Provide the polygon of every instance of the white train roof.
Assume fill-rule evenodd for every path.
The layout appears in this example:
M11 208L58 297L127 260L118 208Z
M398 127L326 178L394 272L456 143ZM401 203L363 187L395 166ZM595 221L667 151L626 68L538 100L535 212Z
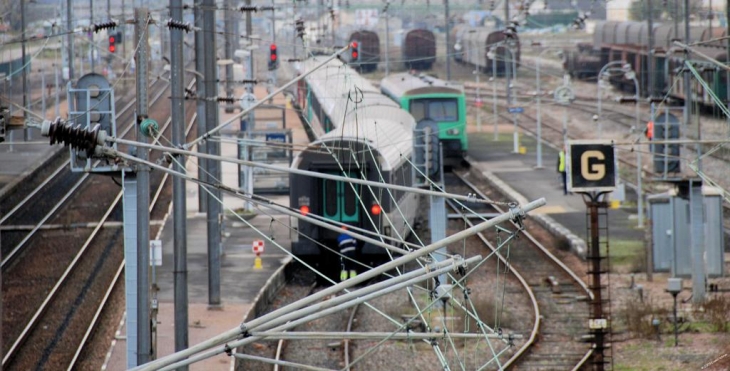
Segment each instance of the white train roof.
M380 84L382 90L395 99L399 99L404 96L411 95L442 93L456 94L463 93L463 86L459 84L442 80L423 74L416 75L409 73L397 73L384 78Z
M412 151L412 136L416 123L413 117L390 99L382 94L367 80L339 60L333 60L307 77L306 81L317 98L325 113L330 117L334 129L323 135L316 141L310 144L310 148L325 146L340 146L342 141L353 141L362 142L378 152L382 158L380 162L381 170L388 171L398 166L409 157ZM304 62L302 67L304 71L315 66L320 58L315 57Z

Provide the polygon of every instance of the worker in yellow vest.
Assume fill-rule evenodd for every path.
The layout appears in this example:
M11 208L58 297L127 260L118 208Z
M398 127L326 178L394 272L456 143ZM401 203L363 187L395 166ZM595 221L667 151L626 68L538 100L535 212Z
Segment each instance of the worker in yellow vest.
M560 174L561 176L564 194L565 195L569 194L568 193L567 188L567 175L566 171L565 152L565 147L559 151L558 157L557 170Z

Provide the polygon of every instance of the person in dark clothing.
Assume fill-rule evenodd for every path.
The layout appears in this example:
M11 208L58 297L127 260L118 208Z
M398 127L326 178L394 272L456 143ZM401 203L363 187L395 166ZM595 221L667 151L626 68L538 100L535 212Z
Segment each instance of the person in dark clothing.
M348 272L349 274L349 278L353 278L357 276L354 264L355 256L356 255L357 241L352 236L347 233L347 226L342 226L342 232L338 237L338 245L341 256L341 273L340 278L342 282L348 279Z

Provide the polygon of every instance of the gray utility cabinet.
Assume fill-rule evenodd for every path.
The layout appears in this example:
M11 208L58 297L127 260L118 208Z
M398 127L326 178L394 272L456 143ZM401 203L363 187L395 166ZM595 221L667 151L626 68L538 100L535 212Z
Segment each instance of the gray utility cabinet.
M652 229L652 246L654 271L661 272L670 272L675 277L691 277L692 273L690 205L688 199L665 193L648 197ZM719 277L724 275L724 245L722 215L722 193L716 189L711 187L703 187L705 258L705 269L708 277Z

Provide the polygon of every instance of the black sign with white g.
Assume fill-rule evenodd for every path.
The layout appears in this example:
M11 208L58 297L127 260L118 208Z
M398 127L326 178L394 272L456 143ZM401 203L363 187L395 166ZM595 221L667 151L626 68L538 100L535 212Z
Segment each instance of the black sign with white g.
M574 192L607 191L613 191L617 183L617 160L614 152L614 148L610 142L600 141L577 141L573 142L569 142L567 158L568 178L568 190Z

